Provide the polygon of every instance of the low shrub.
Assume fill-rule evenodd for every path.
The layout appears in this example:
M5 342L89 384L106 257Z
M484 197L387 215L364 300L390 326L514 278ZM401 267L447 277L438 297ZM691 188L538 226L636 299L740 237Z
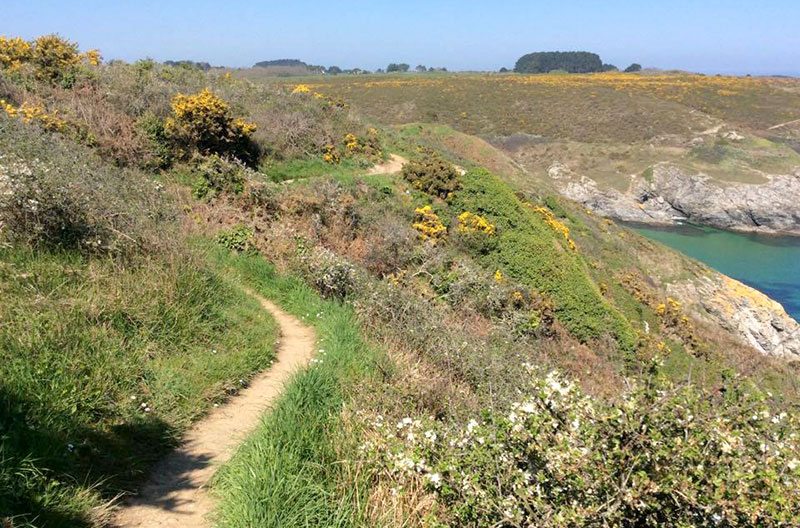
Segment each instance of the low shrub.
M396 433L383 436L388 440L380 445L369 444L367 456L379 459L398 486L413 487L412 481L421 481L443 507L442 526L508 526L562 528L577 526L664 527L772 527L795 526L800 520L800 452L796 417L783 412L774 413L761 395L739 380L728 379L722 392L713 395L691 386L675 386L662 379L656 362L645 380L619 399L608 403L590 398L554 371L545 376L529 366L530 378L523 396L505 413L487 411L452 429L429 419L409 417L397 424Z
M243 225L237 225L231 229L222 231L216 236L217 243L229 250L239 253L249 253L257 251L254 245L253 230Z
M356 284L355 269L352 264L327 249L316 247L302 257L302 261L305 266L305 271L316 288L324 297L344 300L354 289Z
M163 197L160 185L137 172L115 170L95 162L87 151L17 121L0 116L0 206L1 236L14 242L39 247L74 249L86 253L101 253L124 257L163 249L170 241L163 235L167 224L175 213ZM130 188L137 188L137 193L131 193Z
M460 175L456 168L450 163L445 161L437 152L424 148L422 157L418 160L412 160L404 165L402 171L402 177L417 189L445 200L461 188Z
M192 192L198 199L210 199L222 193L240 194L244 189L244 185L248 178L248 170L246 166L235 159L227 159L213 154L199 160L194 172L198 175Z
M416 220L413 224L413 228L416 229L421 239L435 245L444 240L448 231L447 226L443 223L439 217L434 211L430 205L426 205L415 209Z

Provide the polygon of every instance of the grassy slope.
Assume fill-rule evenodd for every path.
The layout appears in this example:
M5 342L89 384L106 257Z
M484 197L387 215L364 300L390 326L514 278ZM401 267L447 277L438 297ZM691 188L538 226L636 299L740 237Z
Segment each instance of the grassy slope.
M547 226L539 215L526 206L515 196L510 187L488 172L477 170L468 172L464 179L464 188L456 194L454 205L458 210L469 211L485 217L498 228L497 249L488 255L489 261L497 265L515 280L540 290L553 297L557 316L575 336L583 340L599 337L606 332L615 336L623 349L631 350L635 342L635 335L629 323L601 296L599 288L594 284L581 258L558 243L558 236Z
M344 398L343 387L371 375L376 355L365 343L355 323L351 309L332 301L324 301L305 284L297 280L276 275L274 268L259 256L240 256L218 253L217 258L265 296L278 302L286 309L315 327L318 334L320 350L314 365L300 373L291 381L274 410L266 416L260 426L240 448L234 458L217 476L216 490L220 500L218 513L220 525L227 528L260 526L281 527L310 526L360 526L359 504L363 504L364 487L343 473L342 454L353 448L352 441L341 429L341 411Z
M130 489L155 460L174 445L181 432L210 406L239 389L252 374L270 365L277 328L258 304L236 288L236 283L200 259L155 260L125 269L108 260L90 259L69 253L35 252L23 249L0 250L0 412L0 517L15 517L14 526L80 526L90 524L103 510L92 511L123 489Z

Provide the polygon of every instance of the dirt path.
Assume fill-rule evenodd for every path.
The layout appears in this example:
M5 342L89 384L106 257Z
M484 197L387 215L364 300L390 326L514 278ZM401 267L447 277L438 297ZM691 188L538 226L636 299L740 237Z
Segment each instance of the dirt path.
M249 386L223 406L214 409L208 417L198 423L185 435L183 445L158 463L138 496L132 498L122 504L112 524L120 528L142 527L147 528L163 527L200 528L207 526L207 516L213 509L213 504L205 487L219 465L227 461L244 436L258 424L260 416L278 397L285 383L295 371L307 364L313 354L315 335L313 330L269 301L249 290L244 290L259 301L280 326L281 336L275 364L269 370L254 377Z
M389 160L381 164L376 165L369 169L370 170L366 173L370 175L387 174L392 174L399 173L402 169L403 165L409 161L405 158L395 154L390 154Z

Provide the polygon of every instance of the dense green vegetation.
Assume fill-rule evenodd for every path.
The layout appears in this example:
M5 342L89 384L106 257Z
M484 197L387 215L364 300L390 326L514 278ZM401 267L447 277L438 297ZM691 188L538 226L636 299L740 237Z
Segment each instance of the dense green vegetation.
M557 240L558 233L545 224L545 220L528 205L523 204L506 185L485 171L470 171L464 178L464 188L454 196L454 207L459 210L469 211L485 217L497 227L497 249L488 253L487 260L500 268L516 281L541 291L552 297L555 303L555 312L563 324L580 339L596 338L605 333L614 334L623 350L633 350L636 337L628 322L603 299L598 288L590 278L583 261L567 247L563 247Z
M296 59L278 59L276 60L270 60L262 61L255 63L254 67L260 67L283 66L298 66L307 67L308 65L304 62L300 60Z
M518 73L547 73L557 70L561 70L571 73L589 73L606 71L607 69L597 54L586 52L537 52L524 55L515 63L514 71Z

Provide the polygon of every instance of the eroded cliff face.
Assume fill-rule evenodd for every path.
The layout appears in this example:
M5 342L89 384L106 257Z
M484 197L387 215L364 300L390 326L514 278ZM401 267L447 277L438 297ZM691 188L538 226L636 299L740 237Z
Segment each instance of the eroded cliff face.
M696 315L719 326L733 335L741 342L764 354L785 359L790 362L800 362L800 324L787 314L782 305L760 292L736 280L715 271L711 271L706 275L692 278L666 285L668 294L680 300L691 308Z
M654 167L650 176L633 176L629 189L624 192L608 188L602 188L592 179L574 174L560 164L553 164L548 173L564 196L581 203L598 214L623 221L665 225L686 221L690 221L723 229L763 233L800 235L800 168L794 174L780 175L764 174L765 183L721 183L701 173L690 174L670 163L663 163Z

